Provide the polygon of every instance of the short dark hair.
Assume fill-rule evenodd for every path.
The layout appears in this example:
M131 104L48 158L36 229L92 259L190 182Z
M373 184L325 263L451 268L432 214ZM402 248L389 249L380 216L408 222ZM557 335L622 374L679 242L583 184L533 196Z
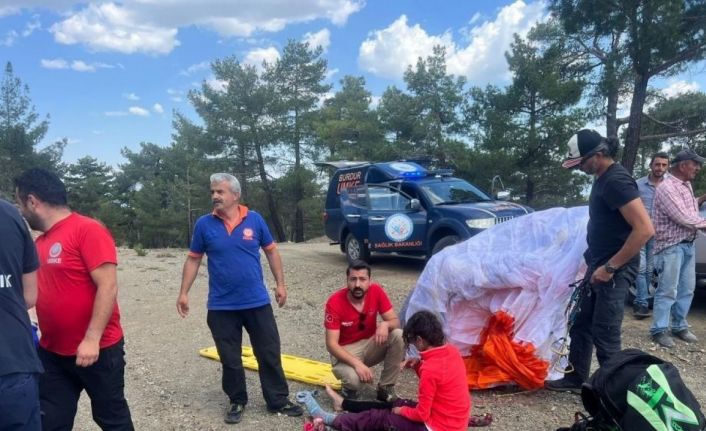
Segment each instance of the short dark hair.
M403 330L403 339L407 345L411 344L416 337L420 337L434 347L442 346L445 342L445 337L441 323L437 316L429 311L423 310L415 313L407 320Z
M64 184L56 173L40 168L33 168L25 171L14 179L14 184L17 190L19 198L25 203L29 194L33 195L43 202L53 206L67 206L67 192Z
M652 155L650 163L650 167L651 166L656 158L660 158L667 159L668 163L669 161L669 157L668 153L664 152L663 150Z
M369 265L365 262L361 260L356 260L351 262L350 262L346 270L346 276L349 276L351 270L357 270L355 271L366 269L369 277L371 274L371 269Z

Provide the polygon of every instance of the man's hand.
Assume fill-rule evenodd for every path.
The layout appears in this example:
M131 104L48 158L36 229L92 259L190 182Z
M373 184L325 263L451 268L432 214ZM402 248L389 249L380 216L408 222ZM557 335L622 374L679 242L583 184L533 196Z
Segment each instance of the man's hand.
M387 342L389 334L389 327L388 323L383 321L378 324L376 330L374 337L375 337L375 343L379 346L383 345Z
M76 365L80 367L87 367L92 365L98 360L100 348L99 344L99 340L89 340L84 338L77 348L76 357Z
M176 305L178 314L183 318L187 317L189 312L189 305L188 296L185 294L180 294L177 300Z
M400 415L401 411L401 407L393 407L392 409L392 413L398 415Z
M276 302L280 308L284 306L286 302L287 296L287 291L285 286L283 285L278 285L274 290Z
M613 274L607 272L604 265L602 265L596 269L591 276L590 282L593 284L596 283L607 283L613 278Z
M372 384L374 379L374 375L370 368L365 365L365 364L361 362L354 367L354 368L361 382L366 383Z

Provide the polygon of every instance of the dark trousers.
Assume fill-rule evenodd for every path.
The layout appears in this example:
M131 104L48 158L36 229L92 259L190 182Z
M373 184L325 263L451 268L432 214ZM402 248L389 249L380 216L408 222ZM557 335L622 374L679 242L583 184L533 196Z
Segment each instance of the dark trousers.
M405 406L414 407L417 403L411 400L399 399L392 403L381 403L362 401L344 400L342 407L352 412L357 410L357 413L346 413L337 415L332 425L333 427L342 431L386 431L390 430L403 431L428 431L424 423L412 421L400 415L392 413L391 407L396 407ZM383 408L384 404L390 407Z
M33 373L14 373L12 374L0 376L0 430L7 431L37 431L41 430L39 395L38 386L38 375Z
M589 291L583 298L579 305L579 310L570 332L571 341L570 345L569 362L573 365L575 377L584 383L589 377L594 344L599 365L603 365L611 356L621 350L621 328L623 317L625 297L627 293L628 286L634 282L639 264L639 255L617 271L609 283L599 283L588 285ZM591 272L586 272L589 277Z
M207 322L212 334L223 367L222 380L222 387L231 402L246 405L248 401L245 376L242 360L242 332L243 326L247 330L258 365L258 371L262 393L268 408L277 409L285 405L288 401L289 392L281 362L280 339L271 305L244 310L209 310L207 316Z
M128 405L124 395L124 344L122 340L112 346L101 349L98 360L89 367L76 367L76 357L58 355L39 347L39 355L45 369L39 383L43 431L72 430L80 393L85 389L90 398L93 419L102 430L130 431L134 430Z

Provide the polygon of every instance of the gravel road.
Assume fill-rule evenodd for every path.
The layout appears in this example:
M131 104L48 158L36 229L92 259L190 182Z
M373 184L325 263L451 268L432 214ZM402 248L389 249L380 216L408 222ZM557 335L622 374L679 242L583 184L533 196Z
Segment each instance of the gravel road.
M267 414L256 372L247 371L249 401L242 423L228 426L221 419L227 400L220 387L220 363L199 357L198 349L214 345L206 324L205 304L207 287L206 267L202 268L190 294L191 314L185 320L177 316L175 305L186 250L150 250L147 256L137 256L133 250L121 249L119 253L119 298L126 341L126 393L137 430L302 430L302 419ZM286 306L275 311L282 341L282 352L328 362L328 355L324 346L323 305L329 294L344 284L346 260L337 248L325 242L312 242L301 244L280 244L289 296ZM579 398L570 394L552 393L544 390L524 392L512 387L473 392L473 413L491 412L496 420L488 430L552 430L571 423L574 411L582 410ZM704 342L692 346L679 342L672 352L654 346L647 334L650 320L636 321L627 313L623 328L624 347L637 347L675 363L687 384L702 404L706 403L706 294L697 294L690 318L693 332ZM373 261L373 278L384 285L398 310L423 268L424 261L382 255ZM76 430L98 430L90 416L90 406L84 394L75 425ZM405 371L397 391L402 396L412 398L416 395L416 377ZM290 381L290 392L313 388L306 384ZM270 271L266 267L267 280L272 283Z

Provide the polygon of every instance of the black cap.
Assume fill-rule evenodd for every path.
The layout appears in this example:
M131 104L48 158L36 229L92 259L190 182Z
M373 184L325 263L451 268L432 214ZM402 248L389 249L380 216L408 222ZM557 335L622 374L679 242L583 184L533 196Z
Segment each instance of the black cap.
M574 168L580 165L582 159L593 154L602 148L600 144L604 144L604 138L597 131L589 129L582 129L572 136L567 143L568 153L565 160L562 164L562 167L569 169Z
M702 165L706 159L706 158L698 155L694 150L690 149L685 149L677 153L671 163L675 164L683 161L692 160Z

